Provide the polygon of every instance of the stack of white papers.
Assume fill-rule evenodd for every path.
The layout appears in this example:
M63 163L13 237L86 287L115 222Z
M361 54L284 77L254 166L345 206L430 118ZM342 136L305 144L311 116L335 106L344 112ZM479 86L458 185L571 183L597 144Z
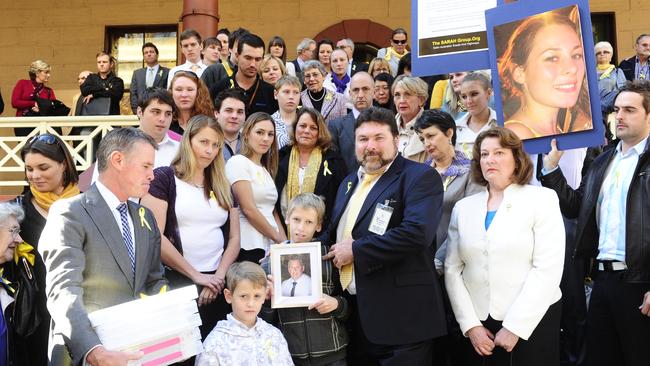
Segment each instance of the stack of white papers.
M195 285L182 288L102 309L89 314L90 321L105 348L109 350L131 352L143 351L144 355L140 360L129 362L129 366L165 366L189 358L202 352L202 346L200 332L198 327L202 324L195 299L198 295Z

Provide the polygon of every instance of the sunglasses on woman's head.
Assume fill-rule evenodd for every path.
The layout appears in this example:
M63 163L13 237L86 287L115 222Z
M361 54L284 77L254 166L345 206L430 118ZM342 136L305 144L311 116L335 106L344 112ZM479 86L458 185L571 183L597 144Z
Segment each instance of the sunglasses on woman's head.
M49 134L40 134L42 135L37 135L32 138L29 142L29 144L32 144L36 142L42 142L48 145L52 145L57 143L56 139L53 135Z

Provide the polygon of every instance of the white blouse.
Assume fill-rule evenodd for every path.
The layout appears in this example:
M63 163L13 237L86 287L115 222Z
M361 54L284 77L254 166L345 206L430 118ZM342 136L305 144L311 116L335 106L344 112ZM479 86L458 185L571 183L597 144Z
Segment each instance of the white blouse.
M273 212L278 196L275 184L273 179L267 170L262 166L256 164L252 161L244 156L238 154L229 159L226 164L226 174L231 185L239 181L248 181L250 182L253 195L253 199L257 208L271 226L276 230L278 229L273 214ZM254 227L247 219L240 210L240 230L241 248L245 250L260 249L268 250L272 240L265 237L259 232Z

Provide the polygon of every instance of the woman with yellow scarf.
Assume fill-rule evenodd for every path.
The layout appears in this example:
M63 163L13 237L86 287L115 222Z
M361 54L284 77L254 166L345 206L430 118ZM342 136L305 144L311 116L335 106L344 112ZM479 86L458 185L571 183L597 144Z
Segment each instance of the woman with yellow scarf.
M389 47L378 50L377 57L385 59L389 63L392 76L396 77L398 69L399 62L402 57L408 53L407 44L408 43L406 30L402 28L396 28L392 33Z
M322 197L325 201L326 209L322 227L327 228L338 188L341 182L346 176L348 172L344 161L336 150L331 149L331 137L322 115L316 110L305 106L299 110L297 118L293 124L290 144L280 150L280 160L275 181L278 192L279 199L276 205L276 211L280 213L282 222L284 223L288 204L294 197L301 193L313 193Z
M33 269L35 281L38 288L37 298L31 310L40 318L40 322L30 335L22 336L17 336L13 346L16 352L17 364L38 366L47 364L48 329L50 321L50 317L46 307L45 284L45 278L46 270L42 259L36 249L51 206L55 202L60 199L72 197L80 193L78 186L78 174L67 146L58 136L51 134L41 134L31 138L21 151L21 157L25 164L26 177L30 188L16 200L22 207L26 216L20 225L20 235L25 241L16 248L14 266L10 266L7 277L15 282L17 279L21 256L26 258Z

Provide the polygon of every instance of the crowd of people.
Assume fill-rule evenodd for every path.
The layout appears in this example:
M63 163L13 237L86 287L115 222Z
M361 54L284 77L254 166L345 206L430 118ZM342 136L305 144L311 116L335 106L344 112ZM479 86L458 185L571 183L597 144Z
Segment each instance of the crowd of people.
M205 40L194 30L184 30L178 40L186 62L169 70L157 63L157 46L148 42L141 48L146 67L132 73L130 105L141 126L113 130L100 140L92 186L82 194L69 146L54 132L30 137L21 152L29 187L13 202L0 203L0 261L2 265L0 293L0 365L125 365L143 354L105 349L87 314L169 288L197 285L203 352L181 364L212 365L603 365L647 365L643 338L650 330L650 253L643 222L650 208L647 147L650 130L650 34L637 38L637 56L611 66L612 48L606 41L595 45L602 104L602 120L615 135L603 136L603 147L563 152L552 141L548 155L529 156L516 129L497 127L491 73L481 70L452 73L439 80L411 76L407 32L399 27L370 64L354 60L354 42L349 39L298 42L296 60L287 60L287 45L280 36L266 43L248 29L223 30ZM289 281L274 289L269 267L270 245L320 241L322 253L322 298L307 307L272 309L268 300L276 290L290 297L307 291L302 258L288 260ZM106 114L118 114L125 84L114 72L115 61L109 53L97 53L97 71L79 74L80 94L71 113L84 114L102 109ZM41 113L37 99L57 99L49 86L50 65L38 59L29 67L30 80L20 80L11 96L19 117ZM523 105L533 105L534 90L514 77ZM509 70L532 69L528 55L519 56ZM525 51L513 34L513 52ZM524 108L512 114L526 120Z

